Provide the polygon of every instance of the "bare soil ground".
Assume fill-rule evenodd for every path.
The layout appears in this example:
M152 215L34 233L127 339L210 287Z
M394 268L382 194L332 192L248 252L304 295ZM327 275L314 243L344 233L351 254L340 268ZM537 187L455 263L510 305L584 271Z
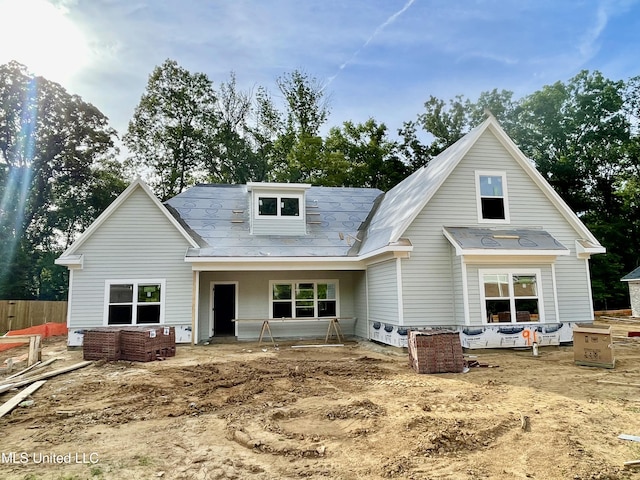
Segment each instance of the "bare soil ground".
M640 473L623 468L624 461L640 459L640 443L617 438L619 434L640 435L640 343L615 346L615 369L576 366L572 347L542 347L537 358L528 350L499 350L466 352L494 368L471 368L468 373L419 375L408 367L406 351L365 342L351 342L342 347L292 348L293 343L280 344L278 349L250 342L179 347L175 358L148 363L102 362L52 378L31 397L34 405L17 408L0 420L0 479L374 479L640 479ZM68 351L63 339L45 341L43 359L58 358L51 370L82 361L82 351ZM640 326L616 322L613 328L618 336ZM25 352L22 347L0 353L0 362ZM9 399L15 392L0 393L0 404ZM602 380L634 385L598 383Z

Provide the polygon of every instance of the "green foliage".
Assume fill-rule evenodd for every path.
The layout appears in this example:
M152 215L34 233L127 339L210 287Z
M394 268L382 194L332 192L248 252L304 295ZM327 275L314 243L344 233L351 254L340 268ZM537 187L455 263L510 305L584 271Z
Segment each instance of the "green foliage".
M245 183L249 181L262 181L266 178L268 169L267 157L261 153L259 148L264 138L256 131L251 129L249 125L253 111L251 94L238 89L236 82L235 74L231 73L230 80L220 85L218 97L218 108L221 119L217 137L219 157L213 162L205 160L209 174L208 181L215 181L227 183Z
M101 477L105 474L104 473L103 469L99 466L95 465L97 466L91 466L90 469L90 473L92 477Z
M399 159L398 147L397 143L390 140L387 135L387 127L383 124L379 124L371 118L363 124L355 124L351 122L344 122L341 128L334 127L330 131L325 144L327 149L333 156L328 160L329 166L327 178L329 184L336 185L377 188L383 190L388 190L404 178L407 173L407 167Z
M263 131L271 133L269 163L271 180L283 182L318 182L323 175L325 160L323 140L319 133L320 128L327 120L329 113L328 101L321 85L316 79L303 72L296 70L277 78L276 82L285 102L285 112L279 112L275 107L269 95L263 90L258 102L259 118L267 122L262 127Z
M148 182L158 197L163 201L176 195L195 183L205 178L203 163L205 159L217 158L216 151L216 136L220 120L217 108L217 98L211 82L205 74L201 73L192 74L172 60L167 60L160 66L155 68L149 78L146 90L137 106L123 141L131 153L127 163L129 169L139 174L149 171ZM218 166L209 165L209 170L215 170Z
M3 247L3 253L0 257L0 298L64 298L66 290L64 270L54 265L53 260L115 197L123 185L117 169L108 166L116 152L113 143L115 131L108 126L107 118L92 105L83 101L79 96L70 94L58 84L29 74L26 67L16 62L0 65L0 243ZM103 172L111 170L114 176L106 183L102 181ZM94 198L93 207L85 208Z

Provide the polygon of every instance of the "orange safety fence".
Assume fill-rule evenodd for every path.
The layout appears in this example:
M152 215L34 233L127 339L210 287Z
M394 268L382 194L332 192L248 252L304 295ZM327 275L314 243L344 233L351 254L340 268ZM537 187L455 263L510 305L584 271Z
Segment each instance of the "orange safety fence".
M25 329L9 331L5 336L26 335L40 335L44 338L55 336L65 335L69 332L65 323L55 323L51 322L40 325L31 327ZM6 350L23 345L25 343L12 343L8 344L0 344L0 351Z

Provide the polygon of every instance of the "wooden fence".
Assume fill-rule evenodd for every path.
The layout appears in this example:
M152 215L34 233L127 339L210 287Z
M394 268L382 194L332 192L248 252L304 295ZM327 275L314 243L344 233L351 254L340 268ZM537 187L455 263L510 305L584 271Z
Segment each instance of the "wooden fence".
M50 322L61 323L66 323L67 309L67 301L38 301L16 300L0 300L0 336L10 330L18 330Z

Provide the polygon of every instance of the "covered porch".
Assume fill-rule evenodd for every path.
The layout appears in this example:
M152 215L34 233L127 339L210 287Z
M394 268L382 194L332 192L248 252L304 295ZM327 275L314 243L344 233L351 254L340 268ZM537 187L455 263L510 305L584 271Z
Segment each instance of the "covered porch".
M342 334L347 337L358 335L359 329L366 333L366 276L364 270L350 270L266 269L258 271L228 270L194 270L194 343L202 343L223 338L241 340L259 340L265 320L279 320L269 322L270 333L277 339L325 339L330 325L330 319L337 319Z

